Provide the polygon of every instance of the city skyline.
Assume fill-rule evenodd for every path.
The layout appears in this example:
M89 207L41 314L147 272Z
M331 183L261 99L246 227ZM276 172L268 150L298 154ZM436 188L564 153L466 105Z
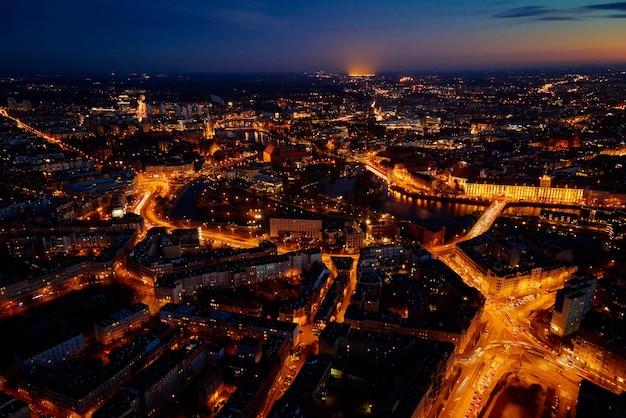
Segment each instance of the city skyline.
M555 1L543 5L535 1L514 2L456 0L443 3L429 0L411 3L398 0L380 3L373 0L333 2L238 1L218 4L189 1L184 2L146 1L123 2L116 0L103 7L99 4L68 1L53 3L37 1L27 4L10 1L0 7L0 21L12 40L0 46L0 52L6 58L0 66L0 74L49 72L88 73L115 71L142 72L187 72L202 73L235 72L340 71L352 73L371 73L396 70L416 71L491 69L580 65L608 65L626 63L626 46L619 42L626 13L626 2L606 2L589 0Z

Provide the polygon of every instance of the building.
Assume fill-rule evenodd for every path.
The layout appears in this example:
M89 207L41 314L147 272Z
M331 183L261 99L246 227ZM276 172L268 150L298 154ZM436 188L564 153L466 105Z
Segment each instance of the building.
M402 164L394 165L393 174L394 178L398 178L402 181L409 183L412 187L420 190L431 191L437 189L440 185L438 179L427 171L426 172L420 171L413 171L410 166L408 167Z
M379 241L377 240L388 241L394 240L399 233L398 228L395 223L380 222L382 223L367 223L367 234L369 239Z
M355 222L345 222L343 234L345 243L344 241L345 250L350 253L360 250L365 244L366 237L366 233L362 231L359 225Z
M281 304L278 317L279 320L296 322L303 325L311 321L321 303L323 298L331 283L330 278L330 272L321 261L304 274L301 281L299 294L297 298L293 300L287 301Z
M138 180L134 172L130 171L125 171L114 177L104 177L97 179L84 181L65 185L65 188L68 192L88 196L92 196L96 194L109 193L116 191L122 191L129 195L135 194L138 189Z
M296 167L301 167L306 165L309 160L311 160L312 156L308 151L301 149L297 146L280 144L268 144L263 152L263 162L271 162L273 166L280 167L288 165L292 165Z
M259 363L261 359L262 355L262 342L260 339L251 337L244 337L238 342L237 347L237 354L238 358L244 361L248 362Z
M179 237L174 236L175 231L171 234L167 234L163 228L152 228L147 234L145 239L137 244L127 257L126 266L129 270L139 275L154 279L173 273L187 273L191 270L200 270L205 267L214 267L221 264L239 262L247 262L247 260L260 259L277 255L277 247L269 241L260 242L258 247L237 249L227 248L215 251L199 253L195 255L185 251L184 257L171 259L167 258L162 243L176 242L182 252L187 246L182 244Z
M292 417L301 416L300 409L304 401L309 400L314 400L325 387L325 383L330 373L331 367L331 361L324 359L316 359L314 360L305 362L302 368L285 394L273 406L268 416L273 418Z
M393 269L400 270L405 266L410 258L410 253L404 245L391 244L385 245L369 246L361 249L357 268L359 271L365 268L370 269Z
M135 412L139 410L139 399L137 396L125 391L122 391L106 402L93 413L92 418L134 418L140 416Z
M299 238L305 238L321 240L323 239L322 219L307 219L285 218L270 218L270 237Z
M33 367L18 375L18 381L20 392L27 394L34 404L45 404L55 416L73 416L88 417L92 411L106 403L120 391L125 383L162 353L164 349L173 342L173 330L166 326L161 325L151 329L149 332L140 334L127 344L112 348L109 355L107 364L94 363L91 359L80 359L67 363L56 369L50 370L39 367ZM110 407L116 412L99 415L108 417L125 416L124 411L128 411L128 405L123 404ZM133 398L125 401L133 403Z
M48 369L54 369L66 363L73 358L79 357L85 351L85 343L83 333L76 333L64 338L60 338L57 340L47 341L46 345L42 347L33 347L31 354L25 356L21 358L17 358L18 365L26 369L36 365Z
M487 233L458 244L457 256L462 260L471 275L476 278L476 282L483 294L497 298L516 297L536 293L541 289L560 287L577 270L577 266L569 261L570 249L550 248L551 257L545 259L543 263L529 263L530 258L537 250L526 242L515 242L511 240L503 240L499 237Z
M198 380L196 386L197 394L199 403L204 406L211 407L216 404L222 391L224 390L224 374L222 368L216 366L210 366L203 373Z
M461 351L475 343L480 335L479 326L484 299L476 289L466 285L458 275L439 260L433 259L429 252L418 246L408 247L397 245L367 247L362 250L357 269L359 273L357 284L344 317L344 321L355 329L374 332L403 334L452 343ZM449 321L442 321L441 316L431 313L437 311L436 305L426 301L441 293L451 295L455 294L459 302L455 307L448 306L447 309L456 309L459 314L450 316ZM389 309L393 294L410 295L403 311Z
M146 322L150 320L150 315L148 306L142 303L138 303L127 308L125 308L112 314L108 317L99 321L94 324L95 334L96 339L102 344L107 345L124 337L125 335L138 329Z
M608 338L599 332L580 328L574 341L573 354L574 358L581 368L598 374L615 383L622 391L626 389L626 348L623 343L623 340L614 343Z
M445 224L439 224L435 225L431 223L411 223L407 225L407 231L410 237L417 239L422 245L440 245L444 243L445 235Z
M562 188L552 187L546 187L545 178L540 179L545 186L538 185L516 184L500 184L484 182L466 182L464 187L465 189L465 196L474 198L494 200L495 199L502 199L514 201L522 201L548 203L573 204L580 204L583 200L584 189L563 187Z
M377 379L379 384L387 378L394 382L376 397L375 416L422 417L432 404L445 389L445 380L451 378L456 350L454 344L426 339L422 336L361 330L353 328L346 323L329 323L319 336L319 347L321 356L333 357L335 366L340 364L343 368L334 368L330 371L336 379L350 380Z
M280 255L274 255L258 258L229 262L197 269L190 269L162 275L155 283L155 299L177 303L181 301L184 294L191 294L201 288L223 289L240 287L258 283L278 277L298 275L307 270L316 263L321 263L321 252L319 248L312 248Z
M155 296L157 300L163 300L176 303L180 302L185 293L192 293L201 288L230 289L261 282L279 277L294 276L310 269L314 264L322 262L322 254L319 248L308 248L308 249L277 255L273 255L249 259L238 259L198 269L189 269L161 275L155 283Z
M183 390L192 377L198 376L208 363L204 349L207 343L200 340L191 340L176 350L167 351L160 357L125 385L124 390L138 397L140 401L139 412L143 416L155 416L169 401L173 397Z
M5 418L31 418L30 410L28 404L7 394L3 392L0 392L0 417Z
M588 275L583 275L571 279L565 282L565 288L557 290L555 303L552 315L550 329L551 332L561 337L568 335L579 330L581 321L589 309L595 293L595 289L597 281L595 277Z
M145 171L146 175L151 176L163 176L170 177L179 175L183 175L192 173L195 171L193 162L188 162L180 161L177 163L168 164L164 162L160 164L148 165L145 166Z
M263 174L256 174L252 180L253 186L252 186L255 190L268 193L274 195L281 192L283 188L283 181L280 177Z
M616 417L614 418L626 416L626 393L616 394L593 383L586 379L582 379L578 395L576 407L576 417L584 418L589 417Z
M183 327L191 332L212 337L226 336L238 340L246 336L259 338L263 341L267 341L271 336L278 336L288 339L292 349L299 343L299 325L295 323L255 317L217 310L204 310L191 305L187 305L168 303L161 308L159 312L160 321L175 327Z

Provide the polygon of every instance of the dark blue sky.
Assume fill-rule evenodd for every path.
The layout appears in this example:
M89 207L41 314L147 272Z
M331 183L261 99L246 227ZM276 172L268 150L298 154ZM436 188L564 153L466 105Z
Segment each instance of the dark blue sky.
M342 71L373 72L387 70L422 70L494 68L564 64L605 64L626 62L626 2L596 2L589 0L552 1L416 0L327 0L309 1L287 0L230 1L214 0L112 0L104 2L68 0L50 1L2 0L0 4L0 25L5 33L0 48L0 74L26 72L230 72L338 70Z

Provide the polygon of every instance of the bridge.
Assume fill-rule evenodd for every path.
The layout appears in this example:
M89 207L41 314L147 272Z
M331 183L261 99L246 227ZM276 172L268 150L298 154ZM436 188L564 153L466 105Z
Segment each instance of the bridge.
M465 236L459 238L456 242L465 241L480 235L488 231L507 205L508 201L506 200L494 200L491 204L485 211ZM361 161L365 166L366 169L384 181L388 184L391 184L391 178L381 170L367 162ZM434 246L433 248L443 247L439 250L449 250L449 244L445 246Z
M465 236L460 238L457 242L468 240L480 235L488 231L507 205L507 201L503 200L496 200L487 208Z
M366 170L371 172L383 180L388 184L392 183L391 182L390 178L384 173L380 170L373 166L367 163L365 165Z
M507 205L507 201L498 200L491 203L472 227L467 234L454 240L451 242L446 244L425 246L430 253L437 257L446 254L451 254L455 252L457 243L469 240L478 236L488 231ZM444 263L448 261L443 258Z

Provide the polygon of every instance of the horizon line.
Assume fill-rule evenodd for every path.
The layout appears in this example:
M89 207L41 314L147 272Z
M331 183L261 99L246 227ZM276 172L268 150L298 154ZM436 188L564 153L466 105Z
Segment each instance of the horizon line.
M533 72L573 69L602 70L613 70L620 67L626 67L626 62L618 63L585 63L537 65L533 64L516 66L496 66L429 69L388 69L360 74L356 71L327 69L305 70L272 70L192 71L135 71L131 70L73 71L34 71L0 72L0 78L36 76L79 76L83 77L100 76L134 75L141 76L152 76L211 75L221 76L228 75L234 76L257 75L299 75L332 74L350 76L362 76L373 77L388 74L409 74L413 73L428 74L438 74L484 72L514 72L535 71Z

